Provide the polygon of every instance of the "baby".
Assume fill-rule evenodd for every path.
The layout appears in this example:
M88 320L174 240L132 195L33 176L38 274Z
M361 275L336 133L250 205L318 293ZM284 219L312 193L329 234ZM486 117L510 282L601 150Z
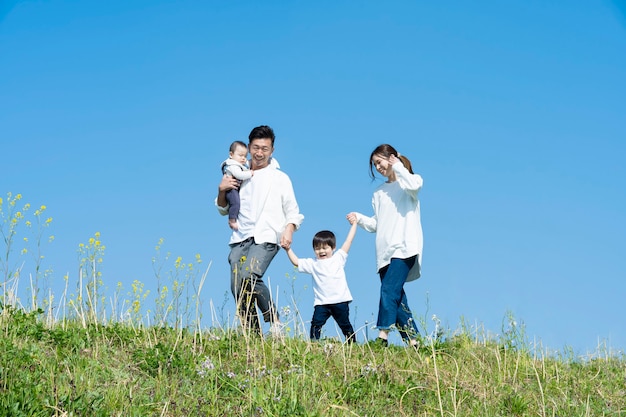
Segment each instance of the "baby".
M235 141L230 145L229 154L229 158L224 161L221 165L222 173L229 175L241 181L249 179L253 176L253 171L249 169L247 162L248 147L243 141ZM239 190L236 188L227 191L226 198L229 205L228 214L228 223L231 229L238 230L237 219L240 208Z

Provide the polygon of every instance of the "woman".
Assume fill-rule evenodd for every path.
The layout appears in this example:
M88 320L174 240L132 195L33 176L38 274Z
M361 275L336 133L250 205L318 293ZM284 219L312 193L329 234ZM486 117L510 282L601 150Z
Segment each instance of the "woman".
M375 190L372 199L374 215L370 218L354 211L346 215L349 221L354 221L366 231L376 233L376 248L377 268L381 283L379 309L377 324L379 331L377 342L387 347L389 333L394 324L399 331L403 340L411 346L417 348L417 337L419 333L411 312L404 289L404 283L419 278L423 241L418 193L423 183L421 176L413 173L410 161L406 157L401 155L390 144L383 144L374 149L370 157L370 176L375 179L375 170L388 180Z

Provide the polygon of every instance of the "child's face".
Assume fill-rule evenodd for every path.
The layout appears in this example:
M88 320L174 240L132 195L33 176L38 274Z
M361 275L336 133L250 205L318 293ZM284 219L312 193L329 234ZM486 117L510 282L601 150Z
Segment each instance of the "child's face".
M233 159L242 164L246 164L248 151L246 147L240 145L238 146L237 146L234 152L230 152L230 158Z
M333 252L333 248L327 244L325 244L314 248L314 252L315 254L317 259L326 259L332 257Z

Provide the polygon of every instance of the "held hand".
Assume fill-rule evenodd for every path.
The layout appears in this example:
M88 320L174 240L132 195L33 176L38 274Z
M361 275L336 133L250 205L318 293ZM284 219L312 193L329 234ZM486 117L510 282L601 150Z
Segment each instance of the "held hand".
M290 249L292 241L293 233L293 229L292 225L287 225L287 226L281 236L280 245L283 249L287 250Z
M350 212L352 213L348 213L346 217L350 224L353 224L357 222L357 217L355 212Z
M292 240L284 236L281 236L281 240L280 245L283 249L288 250L292 247L291 246Z

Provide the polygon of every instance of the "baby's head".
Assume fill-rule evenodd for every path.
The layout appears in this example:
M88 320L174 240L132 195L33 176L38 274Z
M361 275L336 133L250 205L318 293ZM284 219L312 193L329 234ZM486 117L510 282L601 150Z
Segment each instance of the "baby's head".
M317 259L326 259L332 257L333 252L336 247L336 238L333 232L327 230L323 230L315 234L313 241L313 248Z
M229 151L229 157L234 160L242 164L247 164L247 158L248 150L247 146L244 142L240 141L234 141L231 145Z

